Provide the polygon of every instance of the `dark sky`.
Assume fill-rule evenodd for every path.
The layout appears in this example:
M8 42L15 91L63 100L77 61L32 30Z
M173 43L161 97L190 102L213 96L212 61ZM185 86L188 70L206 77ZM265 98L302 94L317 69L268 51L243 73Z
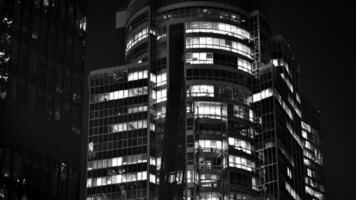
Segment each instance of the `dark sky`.
M293 49L297 58L301 64L301 87L302 93L310 103L321 111L326 171L326 180L328 200L345 199L356 199L356 193L354 187L356 165L354 161L356 149L355 138L356 131L355 98L356 87L354 73L354 57L355 33L354 29L356 24L353 15L355 7L351 5L351 1L336 1L330 2L318 0L270 0L270 21L274 34L280 34L285 37ZM107 0L103 1L88 1L88 23L87 46L87 69L113 66L114 62L114 39L115 11L123 4L123 0Z

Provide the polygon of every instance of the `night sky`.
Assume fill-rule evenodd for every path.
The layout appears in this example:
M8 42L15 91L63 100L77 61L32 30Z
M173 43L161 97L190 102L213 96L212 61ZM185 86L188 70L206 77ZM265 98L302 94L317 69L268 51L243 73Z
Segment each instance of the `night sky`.
M330 4L326 1L316 0L311 1L299 0L292 1L288 0L271 0L269 7L270 22L274 35L283 35L294 50L296 58L301 62L301 87L302 95L315 107L321 111L323 141L324 149L327 196L329 200L340 199L356 199L356 193L354 187L356 165L354 161L356 149L355 130L356 118L354 114L356 110L355 94L356 88L354 73L354 61L355 30L356 21L353 15L355 7L351 5L351 1L334 1ZM116 0L94 1L88 0L87 65L87 69L107 67L113 66L115 61L114 44L115 11L123 4L123 0Z

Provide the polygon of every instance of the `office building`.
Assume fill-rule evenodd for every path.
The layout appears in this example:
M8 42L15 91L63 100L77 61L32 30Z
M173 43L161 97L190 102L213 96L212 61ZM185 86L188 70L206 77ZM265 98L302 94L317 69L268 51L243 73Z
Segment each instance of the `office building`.
M246 1L232 2L232 7L225 3L209 2L203 7L200 2L157 2L153 5L143 1L132 1L126 10L118 13L117 28L124 27L126 36L124 57L127 65L92 71L89 78L90 98L87 195L88 199L113 198L142 199L151 199L155 197L178 198L185 196L189 199L230 199L256 198L260 194L258 186L261 180L256 168L258 158L254 146L255 127L259 124L250 106L252 93L253 65L254 56L252 52L253 44L250 31L250 10L252 6Z
M81 0L0 0L1 43L6 45L0 47L0 94L1 98L0 171L0 198L5 199L80 199L80 146L82 134L83 90L85 35L86 24L85 11L85 2Z
M281 37L272 37L265 11L261 9L260 1L183 1L174 0L166 1L150 1L132 0L126 8L116 13L116 29L118 37L117 66L94 70L89 73L89 103L87 169L87 200L110 199L174 199L201 200L280 199L302 200L305 196L305 186L303 156L303 144L301 126L301 105L298 85L299 67L287 42Z

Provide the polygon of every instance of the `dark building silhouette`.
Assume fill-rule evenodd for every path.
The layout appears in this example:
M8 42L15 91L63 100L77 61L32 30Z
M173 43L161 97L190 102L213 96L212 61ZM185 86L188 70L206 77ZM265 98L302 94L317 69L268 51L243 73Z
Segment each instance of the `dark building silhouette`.
M164 1L132 0L126 8L116 13L117 55L117 66L90 71L88 80L89 96L87 171L87 200L108 199L180 199L221 200L260 199L301 200L307 198L307 192L311 182L306 183L305 175L308 171L304 161L305 142L302 136L302 109L299 87L299 66L287 42L281 37L272 37L267 15L261 1L207 1L179 0ZM314 195L318 200L323 197Z
M79 0L0 0L0 26L1 30L0 65L0 104L1 108L0 147L0 199L80 199L80 152L82 132L84 58L86 25L85 8L85 1Z

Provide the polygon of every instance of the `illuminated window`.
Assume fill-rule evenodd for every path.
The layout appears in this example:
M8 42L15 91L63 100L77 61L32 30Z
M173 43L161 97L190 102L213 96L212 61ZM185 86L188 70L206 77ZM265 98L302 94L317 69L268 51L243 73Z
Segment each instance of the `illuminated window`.
M88 178L90 179L87 179L87 188L91 187L92 185L92 179Z
M285 183L285 188L295 200L301 200L300 196L299 196L293 188L286 182Z
M249 117L250 114L249 109L245 107L237 105L234 105L233 109L234 113L234 116L239 118L244 119L250 120L250 115ZM252 113L252 112L251 110L251 115L254 115ZM251 116L252 117L254 116Z
M238 27L233 25L219 22L211 22L198 21L194 22L187 22L186 25L186 33L203 32L220 34L224 35L228 35L237 38L242 39L246 39L250 40L250 33L244 29Z
M227 148L226 144L219 140L199 140L197 143L200 150L202 150L204 152L218 152L224 149L228 149Z
M248 120L253 122L254 120L254 112L251 110L245 107L237 105L234 105L233 110L234 108L233 112L234 110L234 116L239 118Z
M135 154L137 155L132 155L128 156L111 158L107 159L99 160L88 161L88 170L98 169L105 168L121 166L126 165L130 165L140 163L146 163L147 161L147 154Z
M143 172L124 173L122 173L114 175L104 177L90 178L87 179L87 187L106 186L104 185L118 184L132 182L138 181L147 180L147 172L145 171L141 171Z
M162 86L167 84L167 73L165 72L166 73L158 74L156 77L156 86Z
M291 172L290 168L287 167L287 175L291 180L292 178L292 170Z
M161 157L158 157L156 160L156 164L157 170L160 170L161 164Z
M306 123L302 121L301 124L302 128L308 132L310 133L311 132L311 128L310 125L309 125Z
M301 118L302 113L301 112L297 105L295 103L293 99L289 96L288 95L288 100L289 102L292 106L295 111L300 118Z
M150 76L150 81L156 84L157 83L157 79L156 75L151 73Z
M293 115L291 111L291 110L283 100L279 93L276 91L274 91L274 94L278 101L285 111L287 115L288 115L291 120L293 120Z
M200 198L198 199L203 200L220 200L222 199L222 195L220 193L214 192L200 192Z
M90 101L91 103L95 103L99 102L108 101L126 98L138 96L147 94L147 86L144 87L134 88L123 90L106 93L99 94L95 95L92 95Z
M146 70L142 71L132 72L128 74L128 81L132 81L137 80L144 79L148 77L148 72L149 71Z
M156 161L155 157L151 156L150 157L150 163L148 164L155 166L156 166Z
M300 94L296 93L296 98L298 103L301 104L301 100L299 95Z
M227 105L219 102L207 102L199 101L194 103L194 111L195 115L199 117L203 117L219 119L226 119L227 115Z
M255 169L255 163L245 158L236 156L229 155L229 166L232 167L243 169L249 171L254 171Z
M200 182L202 187L217 187L218 185L218 181L222 178L218 175L214 174L200 174L199 176Z
M151 131L155 131L155 124L154 123L150 123L150 129Z
M111 131L109 132L120 132L134 130L147 128L147 120L140 120L138 121L133 121L117 124L116 124L109 126Z
M187 178L187 183L191 183L194 182L194 171L192 170L187 170L187 175L186 180Z
M302 131L302 137L306 139L308 139L308 133L303 130Z
M303 150L303 154L305 157L310 159L311 160L315 160L314 155L312 154L307 150Z
M304 147L310 150L313 150L311 143L308 141L304 141Z
M252 189L257 190L258 190L256 178L254 177L252 177L251 182Z
M305 158L303 160L305 165L307 166L311 165L311 164L310 160L309 160Z
M164 118L165 118L166 112L166 106L164 105L158 105L156 111L156 117L157 119Z
M300 138L296 133L290 124L289 124L287 121L286 126L288 130L291 134L293 137L301 147L303 147L302 140Z
M84 32L86 31L87 23L86 17L84 17L78 21L79 27L80 30Z
M289 80L285 75L286 74L282 73L280 74L282 78L285 82L287 85L289 89L293 94L294 90L294 89L292 84Z
M158 33L154 30L150 29L149 33L150 31L150 35L151 34L154 36L158 35L156 34Z
M254 103L260 101L269 97L273 96L273 92L272 89L268 88L269 89L266 89L260 92L253 95L252 100Z
M250 142L243 140L235 138L229 137L228 140L228 144L234 148L238 150L240 150L246 153L251 154L253 149L252 144L251 146Z
M48 7L49 5L49 0L43 0L43 5L44 7Z
M166 88L164 89L159 90L156 92L156 96L155 100L156 98L156 103L159 103L167 100L167 90Z
M152 174L148 175L150 176L150 179L149 179L151 183L156 184L156 176Z
M128 40L126 44L126 53L136 44L144 39L148 37L148 29L147 27L143 29L130 38Z
M128 113L130 114L132 113L143 112L147 111L147 106L130 106L128 109Z
M157 38L155 39L160 40L167 37L167 33L163 33L161 34L157 34Z
M309 177L313 177L313 171L311 169L307 168L307 174Z
M105 178L97 178L96 181L96 186L106 185L106 183L102 184L102 182L104 182L104 179ZM95 182L94 181L94 183L95 183ZM103 180L103 181L102 181L102 180Z
M324 199L324 195L321 193L308 186L305 186L305 189L306 193L307 193L316 198L320 200L323 200Z
M139 120L141 121L136 121L128 122L127 125L128 130L135 130L145 128L147 128L147 121L145 120Z
M192 53L187 53L186 56L186 63L189 64L213 64L213 53L199 52L196 52Z
M316 149L314 149L314 152L315 162L319 164L319 165L323 165L323 158L321 153L320 150Z
M203 96L210 97L214 97L214 86L210 85L193 85L189 87L188 92L188 96L200 97Z
M90 142L88 145L88 150L89 152L93 152L94 150L94 146L93 142Z
M252 73L252 66L251 62L248 61L243 59L238 59L238 69L239 69L246 72L251 73Z
M136 88L128 89L128 97L133 97L142 95L147 94L147 87L139 87L141 88Z
M290 72L288 63L284 60L282 59L274 59L273 58L272 63L275 67L282 66L283 66L290 75L291 77L292 75Z
M186 47L187 49L198 48L208 48L224 50L240 54L248 57L252 59L251 53L251 49L247 46L238 42L223 39L219 38L207 37L189 37L187 38L186 39Z

